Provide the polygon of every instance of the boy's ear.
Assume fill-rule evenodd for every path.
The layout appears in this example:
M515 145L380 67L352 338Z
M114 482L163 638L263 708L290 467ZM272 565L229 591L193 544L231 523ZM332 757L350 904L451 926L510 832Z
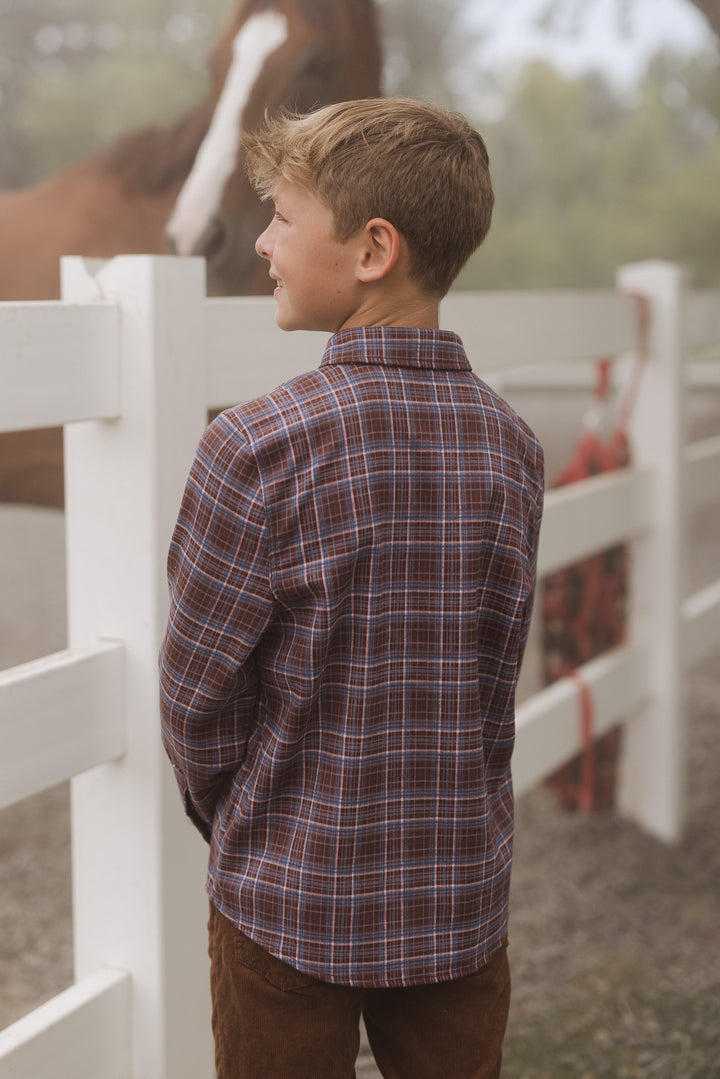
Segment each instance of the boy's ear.
M395 267L400 256L401 242L399 233L395 226L383 218L374 218L367 222L363 230L358 275L359 281L370 282L382 279Z

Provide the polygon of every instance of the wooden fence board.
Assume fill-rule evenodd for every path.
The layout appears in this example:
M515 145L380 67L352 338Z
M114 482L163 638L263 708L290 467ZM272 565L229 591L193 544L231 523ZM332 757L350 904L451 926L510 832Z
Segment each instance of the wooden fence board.
M0 395L0 431L47 427L87 419L106 419L116 417L120 410L119 341L119 310L113 303L69 304L57 301L0 304L0 355L2 359L2 391Z
M131 1072L130 977L125 971L105 970L83 980L0 1032L0 1072L9 1079L13 1076L31 1077L35 1079L129 1079Z
M121 756L125 748L124 721L124 648L118 642L102 642L85 648L74 648L0 672L0 808L54 785L107 760Z

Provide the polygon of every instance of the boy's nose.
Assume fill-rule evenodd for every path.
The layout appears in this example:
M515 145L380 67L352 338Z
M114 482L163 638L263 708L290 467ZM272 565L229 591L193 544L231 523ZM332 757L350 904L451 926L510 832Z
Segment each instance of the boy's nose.
M270 224L257 239L255 245L255 250L259 256L266 259L270 259L270 240L269 235L271 227Z

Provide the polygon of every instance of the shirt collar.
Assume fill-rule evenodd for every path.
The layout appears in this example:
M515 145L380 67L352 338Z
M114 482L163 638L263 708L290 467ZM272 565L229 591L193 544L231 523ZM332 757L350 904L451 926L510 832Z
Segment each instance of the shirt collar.
M426 369L471 370L461 339L453 331L399 327L368 326L341 330L332 336L327 346L320 366L335 364L376 364L386 366L400 366Z

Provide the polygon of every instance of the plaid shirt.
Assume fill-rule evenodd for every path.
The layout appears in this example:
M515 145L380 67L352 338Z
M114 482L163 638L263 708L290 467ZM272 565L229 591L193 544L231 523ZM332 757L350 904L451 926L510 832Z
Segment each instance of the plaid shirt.
M442 331L375 327L340 331L330 340L321 367L220 415L203 435L188 481L169 555L171 614L161 654L162 733L189 815L210 844L208 891L216 907L265 950L321 980L359 986L404 986L459 978L482 967L506 938L513 821L510 762L514 739L514 695L532 607L542 499L542 452L528 426L472 372L458 336Z

